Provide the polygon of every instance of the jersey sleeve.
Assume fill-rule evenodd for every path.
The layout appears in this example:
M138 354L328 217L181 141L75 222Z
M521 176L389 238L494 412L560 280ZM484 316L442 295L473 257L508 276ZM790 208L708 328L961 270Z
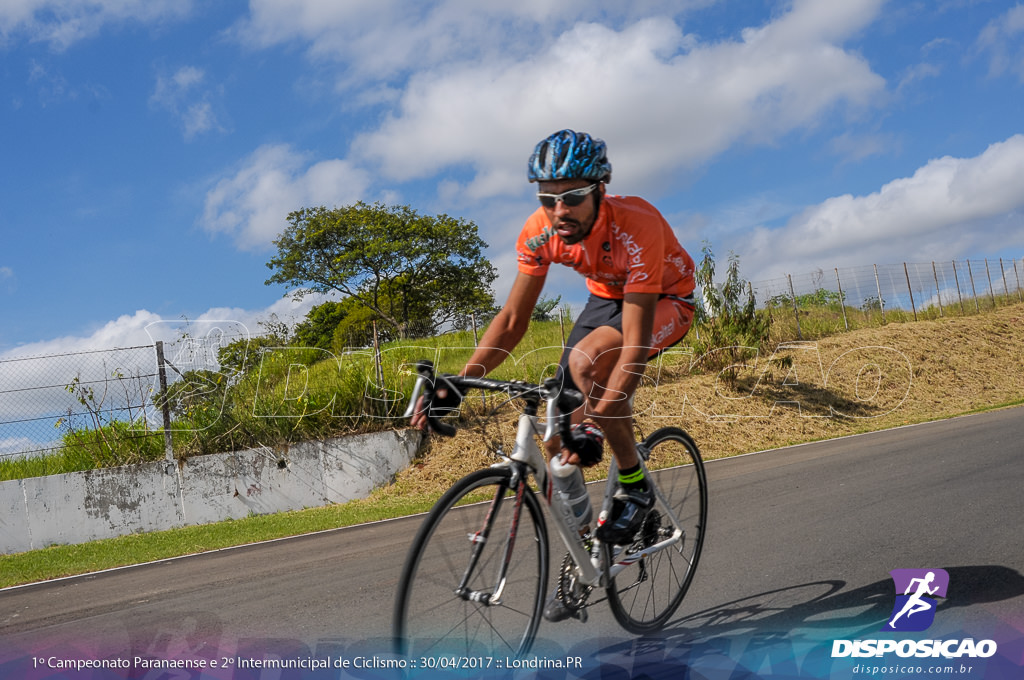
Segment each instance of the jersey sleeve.
M551 261L546 245L553 234L552 228L534 214L527 221L519 235L516 246L517 263L519 271L529 275L542 276L547 274Z

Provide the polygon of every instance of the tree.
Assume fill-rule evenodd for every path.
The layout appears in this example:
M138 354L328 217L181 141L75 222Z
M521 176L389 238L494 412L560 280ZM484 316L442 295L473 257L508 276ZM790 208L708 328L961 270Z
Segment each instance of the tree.
M299 346L308 347L316 347L327 350L331 349L335 330L345 319L348 314L345 304L341 302L327 301L310 309L303 321L299 322L294 328L293 343Z
M531 316L531 320L536 321L550 321L557 317L557 314L553 314L555 309L561 301L560 295L553 299L550 299L542 295L536 304Z
M697 307L696 323L699 327L696 346L706 366L710 368L717 366L730 367L723 375L730 380L735 380L738 374L736 366L767 342L770 329L769 316L757 312L755 299L750 292L748 284L739 276L739 258L734 254L729 255L726 279L720 287L714 283L715 267L714 257L710 244L706 242L702 248L703 256L695 272L695 280L702 292L702 303Z
M445 325L465 328L473 311L493 307L491 287L497 272L482 254L486 244L478 237L476 224L444 215L422 216L408 206L367 205L361 202L341 208L304 208L288 215L289 225L275 242L278 254L266 264L274 273L266 284L284 283L297 299L310 292L339 292L371 310L377 319L389 326L398 338L433 334Z

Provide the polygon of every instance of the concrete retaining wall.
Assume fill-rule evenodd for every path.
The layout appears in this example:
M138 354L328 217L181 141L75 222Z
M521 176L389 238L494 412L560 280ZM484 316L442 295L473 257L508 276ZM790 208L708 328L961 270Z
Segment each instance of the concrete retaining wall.
M373 489L387 483L413 459L421 439L418 432L409 430L374 433L294 445L284 449L254 449L240 452L192 457L182 466L165 462L0 482L0 553L10 554L60 544L73 544L134 533L147 532L343 502L367 496Z

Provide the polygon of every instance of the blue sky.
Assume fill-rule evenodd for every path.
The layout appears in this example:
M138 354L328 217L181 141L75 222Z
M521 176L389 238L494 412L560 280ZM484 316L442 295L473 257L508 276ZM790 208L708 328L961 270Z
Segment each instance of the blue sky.
M297 307L278 286L265 286L273 240L290 212L305 206L381 201L474 220L501 275L495 290L501 300L513 275L513 237L536 204L525 178L526 159L537 140L564 126L586 130L607 141L615 171L609 191L646 196L668 216L685 246L696 255L706 240L720 256L736 252L744 277L753 281L833 267L1024 255L1024 6L998 0L741 2L737 0L518 2L514 3L299 0L6 0L0 9L0 357L146 343L145 325L157 321L232 319L253 329L260 318L301 316L313 300ZM582 286L569 271L550 277L550 296L582 300Z

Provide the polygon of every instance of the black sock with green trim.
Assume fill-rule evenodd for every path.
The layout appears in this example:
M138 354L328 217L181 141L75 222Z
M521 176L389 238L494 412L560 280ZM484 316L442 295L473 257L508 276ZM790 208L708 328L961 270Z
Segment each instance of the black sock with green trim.
M639 490L644 491L648 490L648 484L642 468L639 463L630 468L619 471L618 476L619 485L626 490Z

